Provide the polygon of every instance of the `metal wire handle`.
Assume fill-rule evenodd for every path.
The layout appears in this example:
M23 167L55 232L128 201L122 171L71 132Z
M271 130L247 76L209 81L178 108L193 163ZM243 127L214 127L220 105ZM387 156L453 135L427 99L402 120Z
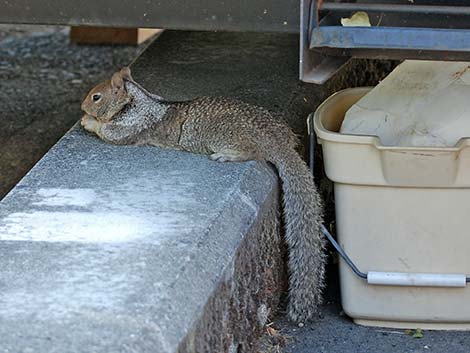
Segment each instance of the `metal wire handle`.
M321 232L323 233L341 257L355 274L360 278L369 281L368 274L370 275L373 272L365 273L359 270L359 269L349 257L342 247L339 244L323 224L321 224L320 227ZM315 134L313 126L314 120L314 115L312 112L307 119L307 125L309 137L309 145L310 143L309 152L310 153L309 160L309 167L312 174L314 176L315 156ZM384 273L392 276L395 275L408 275L403 273ZM465 276L465 282L468 283L470 282L470 276ZM374 272L375 274L379 272Z

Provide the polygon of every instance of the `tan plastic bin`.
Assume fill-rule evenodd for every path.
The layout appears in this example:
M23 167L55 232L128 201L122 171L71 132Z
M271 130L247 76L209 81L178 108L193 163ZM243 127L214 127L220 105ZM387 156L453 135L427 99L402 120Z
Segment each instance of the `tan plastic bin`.
M334 183L338 242L362 272L368 273L368 280L357 277L342 259L340 265L341 298L344 311L358 324L384 327L438 329L470 329L470 286L466 286L465 277L470 275L470 138L462 138L454 148L383 147L377 137L347 135L338 133L346 111L371 88L355 88L339 92L327 99L316 111L314 121L315 132L323 150L326 174Z

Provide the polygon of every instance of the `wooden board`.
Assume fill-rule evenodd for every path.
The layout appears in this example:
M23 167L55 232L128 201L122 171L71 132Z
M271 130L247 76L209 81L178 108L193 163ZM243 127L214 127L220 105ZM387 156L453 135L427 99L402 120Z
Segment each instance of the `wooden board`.
M104 27L82 26L72 26L70 32L70 39L73 43L82 44L112 44L133 45L137 45L154 36L159 34L163 31L162 29L146 28L114 28Z

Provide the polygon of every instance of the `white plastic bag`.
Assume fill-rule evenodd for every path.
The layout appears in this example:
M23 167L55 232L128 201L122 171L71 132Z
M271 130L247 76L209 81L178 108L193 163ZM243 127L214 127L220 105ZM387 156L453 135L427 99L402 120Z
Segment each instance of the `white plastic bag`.
M349 109L342 124L340 132L348 134L361 135L374 135L379 137L383 145L390 146L414 147L423 146L448 147L453 146L463 137L470 137L470 63L457 62L414 61L409 60L402 63L378 85Z

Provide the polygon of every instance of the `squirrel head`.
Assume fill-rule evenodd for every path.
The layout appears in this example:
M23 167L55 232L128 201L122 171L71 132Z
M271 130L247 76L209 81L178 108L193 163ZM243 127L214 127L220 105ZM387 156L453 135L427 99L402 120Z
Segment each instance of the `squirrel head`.
M126 89L124 79L132 80L130 69L125 67L118 72L114 73L111 79L101 83L94 87L87 95L81 105L81 109L98 120L104 122L110 121L116 113L120 112L131 100L131 98Z

